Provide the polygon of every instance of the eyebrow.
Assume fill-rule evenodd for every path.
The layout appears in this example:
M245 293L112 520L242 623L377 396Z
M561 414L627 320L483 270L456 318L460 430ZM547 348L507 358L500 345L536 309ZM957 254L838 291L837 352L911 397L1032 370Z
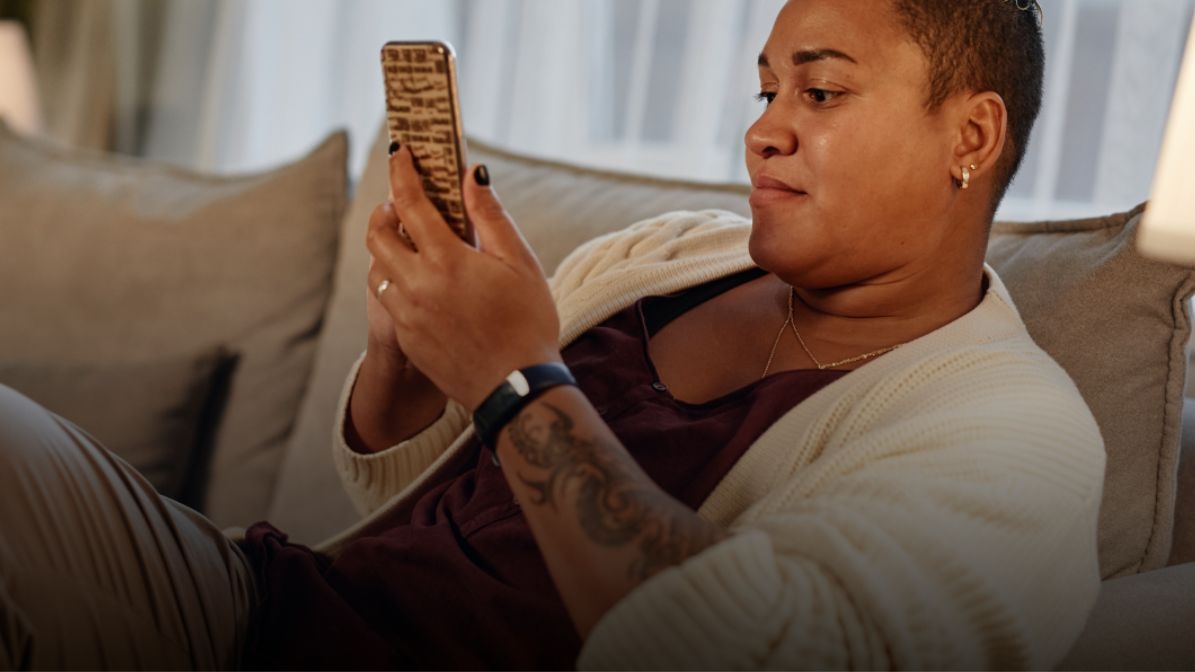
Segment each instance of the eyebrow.
M857 64L857 61L846 53L833 49L824 48L818 49L800 50L793 53L791 58L792 62L795 66L799 66L814 62L831 59L838 59L845 60L853 64ZM757 64L761 67L769 67L769 62L765 54L761 52L758 58Z

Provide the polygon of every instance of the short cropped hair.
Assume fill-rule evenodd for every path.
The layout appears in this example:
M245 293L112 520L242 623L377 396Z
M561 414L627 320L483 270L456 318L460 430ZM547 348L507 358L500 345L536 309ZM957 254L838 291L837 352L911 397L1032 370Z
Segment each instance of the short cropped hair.
M1024 158L1032 129L1042 104L1045 55L1040 17L1035 3L1029 2L1029 10L1022 10L1026 0L893 0L895 10L911 37L921 48L928 62L929 82L927 109L936 110L951 96L959 93L992 91L1003 97L1008 113L1008 134L1002 158L996 167L993 212L1001 201Z

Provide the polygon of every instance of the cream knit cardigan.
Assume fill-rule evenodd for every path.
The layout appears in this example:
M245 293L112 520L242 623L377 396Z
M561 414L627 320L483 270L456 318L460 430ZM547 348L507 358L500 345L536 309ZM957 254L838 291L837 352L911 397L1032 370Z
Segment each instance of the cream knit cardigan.
M989 267L987 295L971 313L833 382L782 417L751 446L701 507L698 514L733 531L729 539L650 579L615 604L590 633L578 661L580 668L1049 668L1060 660L1079 633L1099 591L1096 530L1104 467L1103 444L1095 422L1069 377L1030 339L1001 281ZM750 268L747 221L724 211L671 213L586 243L562 263L551 282L562 322L562 346L642 296L672 292ZM418 436L374 455L351 452L338 430L334 456L346 488L361 511L374 514L322 547L333 554L347 541L405 519L424 487L477 459L460 448L472 434L466 410L452 403L441 419ZM341 428L355 366L346 384L337 426Z

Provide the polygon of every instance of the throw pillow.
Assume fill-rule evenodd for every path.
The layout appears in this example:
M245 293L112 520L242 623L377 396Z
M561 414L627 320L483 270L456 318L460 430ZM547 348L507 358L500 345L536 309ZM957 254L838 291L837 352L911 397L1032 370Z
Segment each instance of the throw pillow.
M46 362L0 362L0 383L9 386L80 427L135 468L162 494L188 504L184 497L187 476L201 459L205 415L215 411L218 383L229 368L230 358L219 349L193 356L123 364L97 364Z
M265 516L285 444L307 382L330 288L347 188L347 140L344 132L335 133L298 161L263 172L232 176L213 176L135 159L74 150L20 137L0 127L0 245L5 261L0 266L0 350L7 360L69 362L110 365L147 359L178 357L222 346L239 357L226 408L215 435L204 510L219 526L245 525Z
M1004 280L1033 338L1071 375L1098 422L1106 444L1107 466L1100 520L1099 550L1102 573L1107 578L1165 566L1172 540L1186 360L1184 350L1191 333L1189 300L1195 288L1195 271L1144 259L1134 251L1135 233L1144 205L1129 212L1084 220L995 225L987 259Z

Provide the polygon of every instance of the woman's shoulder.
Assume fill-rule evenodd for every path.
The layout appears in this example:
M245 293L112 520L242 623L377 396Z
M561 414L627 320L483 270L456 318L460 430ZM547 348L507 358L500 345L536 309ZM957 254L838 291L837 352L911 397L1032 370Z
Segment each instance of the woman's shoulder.
M906 346L901 356L891 359L887 372L859 390L858 404L878 411L876 428L913 419L944 436L968 437L990 445L1019 446L1014 451L1062 453L1069 451L1089 459L1102 459L1103 443L1099 428L1079 389L1066 371L1032 339L997 275L988 268L989 290L978 307L949 325Z
M916 422L936 427L952 436L984 436L985 440L1062 439L1084 450L1103 450L1099 429L1081 393L1066 371L1032 339L998 276L988 268L988 291L975 309L943 327L901 347L835 383L838 393L823 396L824 416L871 420L855 427L863 433ZM849 408L856 413L838 415Z

